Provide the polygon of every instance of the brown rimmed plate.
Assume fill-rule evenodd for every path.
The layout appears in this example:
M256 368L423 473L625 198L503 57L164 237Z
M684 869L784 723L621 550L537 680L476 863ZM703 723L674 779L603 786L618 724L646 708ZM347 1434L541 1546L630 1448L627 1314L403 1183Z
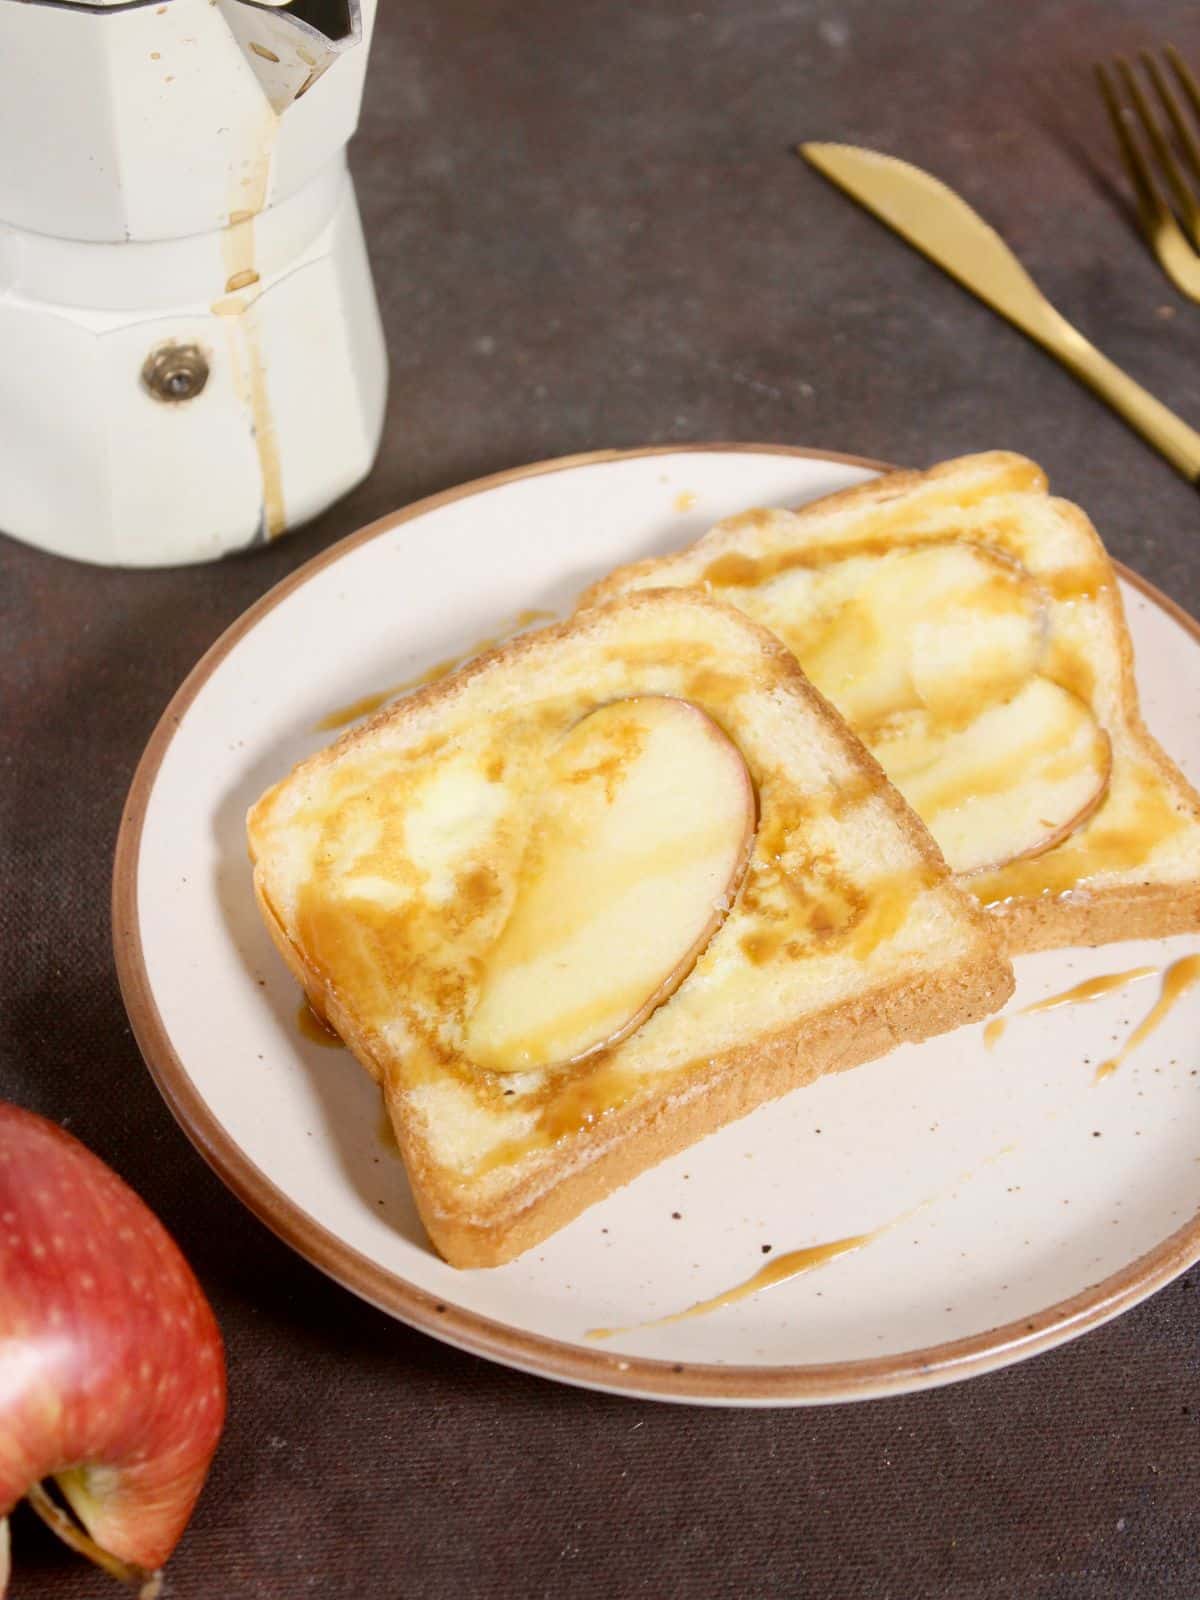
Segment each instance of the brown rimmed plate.
M456 1272L429 1250L382 1122L377 1090L344 1052L316 1041L300 1026L297 991L278 961L252 905L243 814L264 787L332 736L321 725L540 612L566 612L579 589L619 562L683 544L720 517L753 504L795 505L871 475L870 461L777 447L724 445L598 453L512 471L436 496L370 526L302 567L242 616L196 666L167 709L140 762L121 827L114 875L114 934L120 982L140 1047L169 1106L204 1156L251 1210L322 1270L401 1320L478 1354L559 1380L653 1398L732 1404L824 1403L933 1386L1001 1366L1065 1341L1136 1303L1200 1258L1200 991L1187 995L1121 1071L1096 1084L1092 1069L1151 1005L1153 978L1118 986L1093 1004L1013 1018L992 1050L976 1027L895 1054L769 1105L639 1179L518 1262L496 1271ZM1147 721L1195 781L1200 775L1200 629L1155 589L1123 574ZM1165 966L1200 942L1178 939L1022 958L1012 1012L1096 975ZM872 1243L709 1315L644 1326L742 1282L780 1254L865 1234ZM591 1329L631 1329L599 1341Z

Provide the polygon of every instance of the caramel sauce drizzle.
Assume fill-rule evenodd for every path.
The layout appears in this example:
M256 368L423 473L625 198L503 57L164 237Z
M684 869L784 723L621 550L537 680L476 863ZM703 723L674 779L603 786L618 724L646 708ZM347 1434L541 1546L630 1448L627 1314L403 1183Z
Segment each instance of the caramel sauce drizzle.
M421 687L441 681L467 662L509 639L535 622L552 620L556 614L548 610L528 608L519 613L498 632L479 639L464 651L436 662L421 672L386 688L363 696L331 711L315 725L315 731L328 731L340 729L375 711L392 699Z
M786 546L754 556L734 550L714 559L703 569L698 581L714 589L760 587L795 569L817 570L838 563L864 558L876 559L896 552L957 546L973 548L996 555L1025 572L1021 559L990 540L966 538L959 529L942 531L924 530L907 539L883 533L855 540L800 547ZM1066 568L1033 580L1055 599L1069 602L1096 597L1110 581L1105 568L1098 563ZM732 518L724 526L736 526L744 518ZM758 513L759 519L769 519L771 513Z
M968 880L968 886L985 906L997 906L1014 897L1064 894L1106 871L1128 871L1144 864L1157 846L1183 827L1187 818L1176 810L1154 774L1139 768L1127 775L1132 793L1123 798L1123 807L1117 808L1110 793L1086 826L1043 855L1013 861L996 871Z
M489 636L477 642L475 647L461 655L449 657L434 663L420 673L381 690L370 693L333 710L316 723L314 731L331 731L345 727L380 708L389 701L424 686L441 681L467 661L498 642L499 636Z
M632 1332L667 1326L720 1310L746 1299L764 1290L814 1270L842 1256L862 1249L896 1224L889 1224L881 1229L799 1249L780 1255L749 1278L727 1290L673 1313L646 1322L619 1327L588 1329L584 1337L597 1341Z
M1057 1009L1064 1006L1088 1002L1112 991L1157 973L1159 969L1149 966L1143 966L1116 973L1101 975L1082 982L1069 989L1023 1008L1022 1015Z
M301 1034L311 1042L325 1047L344 1048L343 1040L314 1010L306 997L301 1001L296 1017L297 1025Z
M1122 987L1162 973L1162 985L1157 1001L1117 1054L1101 1063L1094 1074L1094 1082L1099 1082L1115 1073L1138 1045L1157 1029L1182 996L1200 981L1200 953L1178 959L1164 970L1149 965L1094 977L1024 1008L1016 1015L1024 1015L1057 1009L1063 1006L1089 1002ZM991 1049L1002 1035L1010 1017L997 1017L986 1023L983 1032L984 1045Z
M1135 1048L1156 1030L1182 996L1200 980L1200 955L1191 955L1178 960L1166 969L1159 997L1152 1009L1130 1036L1118 1054L1102 1063L1096 1070L1095 1081L1099 1082L1116 1072Z
M339 729L357 721L375 711L401 691L399 686L393 686L376 692L370 693L333 710L315 724L315 731L327 731Z
M1114 973L1099 975L1023 1008L1017 1012L993 1018L984 1025L983 1041L986 1048L992 1049L1003 1035L1012 1015L1025 1015L1057 1009L1063 1006L1086 1003L1139 980L1156 974L1160 969L1148 965Z
M601 1055L550 1076L543 1088L520 1102L523 1107L533 1106L537 1114L537 1124L528 1134L501 1142L472 1169L475 1175L482 1176L554 1147L558 1142L593 1127L633 1102L643 1082L639 1075L619 1065L609 1055Z
M597 1341L633 1332L666 1326L721 1310L777 1285L817 1269L842 1256L853 1253L878 1240L921 1213L972 1179L982 1170L993 1165L1014 1151L1014 1145L1006 1145L980 1162L978 1166L958 1175L942 1190L921 1201L899 1216L871 1231L801 1248L776 1257L751 1276L727 1290L697 1302L677 1312L644 1322L624 1326L595 1328L586 1331L585 1338Z

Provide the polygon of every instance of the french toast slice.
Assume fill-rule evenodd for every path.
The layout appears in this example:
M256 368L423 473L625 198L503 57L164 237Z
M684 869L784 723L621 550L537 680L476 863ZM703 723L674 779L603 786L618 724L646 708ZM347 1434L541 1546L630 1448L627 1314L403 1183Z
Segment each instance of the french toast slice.
M421 1217L438 1251L457 1266L497 1265L519 1255L619 1185L772 1096L994 1011L1012 992L1012 975L991 921L953 882L929 835L780 642L737 610L694 592L642 592L517 639L373 718L301 764L256 803L247 817L256 896L272 937L315 1008L381 1084Z
M837 706L928 826L958 877L999 920L1010 953L1172 933L1200 928L1200 798L1142 724L1133 672L1133 656L1115 574L1094 527L1076 505L1049 496L1043 471L1020 455L996 451L952 460L925 472L895 472L797 510L757 510L727 519L681 553L621 568L586 592L584 607L648 586L692 585L741 608L790 646L813 682Z

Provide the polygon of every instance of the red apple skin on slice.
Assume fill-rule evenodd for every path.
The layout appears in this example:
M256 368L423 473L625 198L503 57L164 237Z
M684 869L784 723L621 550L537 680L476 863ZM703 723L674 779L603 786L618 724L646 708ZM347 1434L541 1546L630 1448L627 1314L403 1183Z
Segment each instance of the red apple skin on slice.
M466 1054L479 1066L498 1073L572 1064L627 1037L680 986L715 933L737 892L753 847L757 811L754 787L741 753L705 711L689 702L664 696L640 696L607 703L578 721L552 751L511 914L485 961L479 995L467 1025Z
M28 1111L0 1102L0 1517L45 1478L54 1477L88 1533L105 1552L147 1571L158 1569L182 1536L222 1430L226 1403L225 1365L219 1331L209 1305L177 1247L146 1205L101 1161L64 1130Z

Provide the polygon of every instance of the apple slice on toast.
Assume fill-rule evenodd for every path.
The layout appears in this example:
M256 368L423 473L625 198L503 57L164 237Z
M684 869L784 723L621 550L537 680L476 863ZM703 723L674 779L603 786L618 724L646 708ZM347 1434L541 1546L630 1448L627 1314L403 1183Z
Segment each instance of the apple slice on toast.
M888 775L932 831L953 871L962 875L1000 869L1005 863L1041 855L1069 836L1099 807L1107 791L1111 769L1111 741L1082 700L1048 679L1034 675L1009 699L991 704L963 726L949 730L925 710L900 715L888 727L875 730L872 750Z
M525 847L514 905L498 937L483 959L478 997L467 1021L465 1051L472 1061L493 1071L510 1072L574 1063L620 1042L680 985L719 924L740 885L754 837L756 807L752 783L739 750L701 709L685 701L658 695L609 702L580 719L549 754L534 826Z

